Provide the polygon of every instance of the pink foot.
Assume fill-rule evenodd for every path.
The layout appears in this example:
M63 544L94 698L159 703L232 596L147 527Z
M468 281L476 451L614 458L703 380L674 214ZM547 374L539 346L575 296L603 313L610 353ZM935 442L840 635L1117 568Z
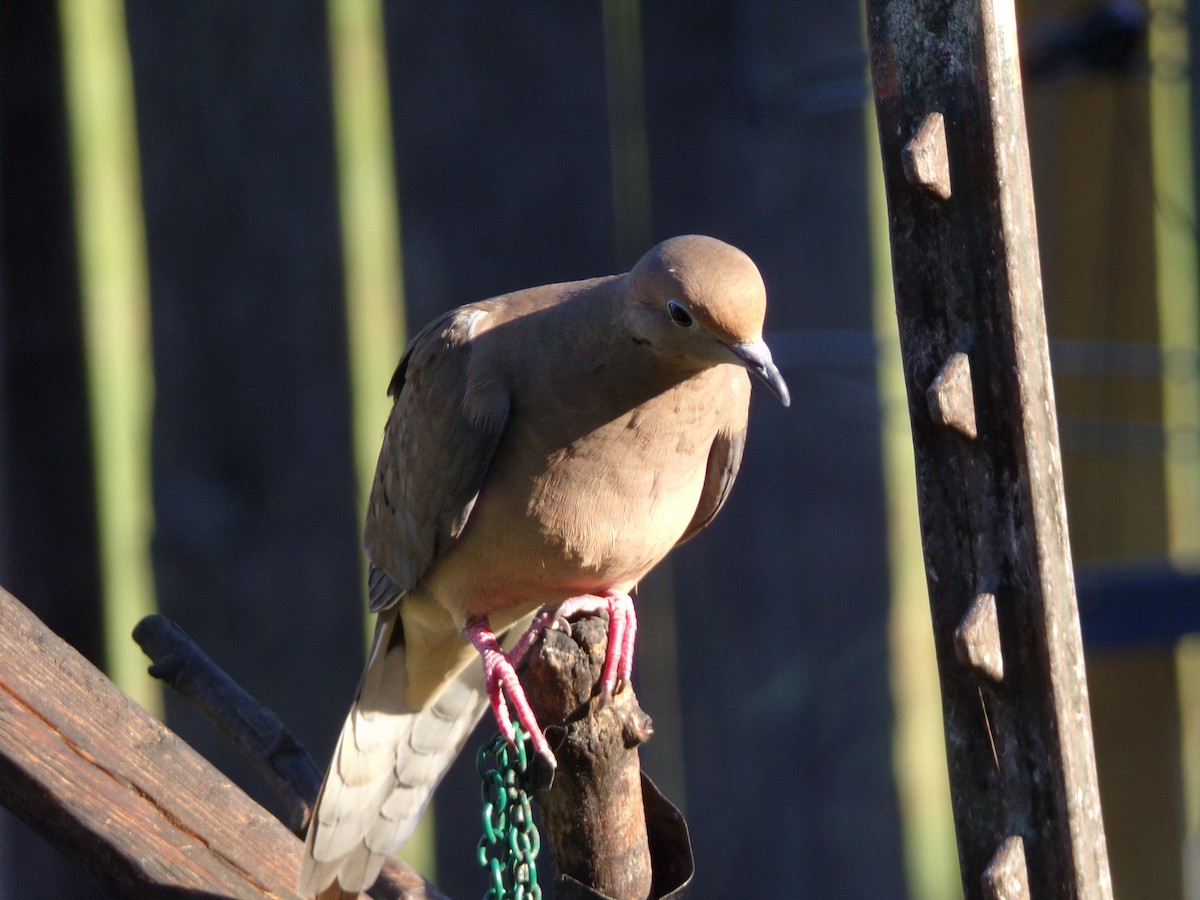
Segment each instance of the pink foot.
M468 620L463 630L464 635L480 653L485 677L485 686L498 727L510 745L515 745L515 734L508 708L510 701L518 719L529 735L536 752L544 758L553 770L558 764L538 723L514 669L513 661L500 647L485 615Z
M602 611L608 612L609 622L606 658L601 680L600 695L601 706L607 704L617 689L630 683L637 626L636 612L631 597L621 591L611 590L600 596L586 595L567 599L556 609L545 609L538 614L529 628L510 652L509 658L513 665L518 664L547 627L569 632L568 618L581 613L591 614Z
M511 745L516 741L509 709L510 704L518 720L529 734L535 750L555 769L556 760L531 708L515 670L537 639L549 627L569 632L568 618L581 613L607 612L609 617L607 649L600 690L600 705L607 704L616 690L630 682L637 625L636 613L630 595L612 589L601 596L585 595L565 600L557 609L541 611L508 654L502 651L485 615L468 620L463 630L464 635L480 653L489 700L500 731Z

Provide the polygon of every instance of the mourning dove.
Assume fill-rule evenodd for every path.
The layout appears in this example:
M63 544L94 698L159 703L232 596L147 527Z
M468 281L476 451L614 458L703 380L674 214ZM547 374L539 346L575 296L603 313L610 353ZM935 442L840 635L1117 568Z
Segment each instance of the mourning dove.
M385 858L408 838L437 783L491 700L502 730L511 737L508 702L531 734L540 753L554 762L512 669L530 639L518 640L537 610L609 609L609 649L603 691L628 678L635 625L628 593L671 549L706 527L724 503L742 460L752 373L788 406L788 390L762 338L766 292L756 265L740 249L706 236L671 238L649 251L628 274L530 288L454 309L428 325L409 345L388 388L395 401L387 423L366 516L370 608L379 614L368 662L323 785L307 838L300 879L300 893L310 897L336 882L351 893L371 886Z

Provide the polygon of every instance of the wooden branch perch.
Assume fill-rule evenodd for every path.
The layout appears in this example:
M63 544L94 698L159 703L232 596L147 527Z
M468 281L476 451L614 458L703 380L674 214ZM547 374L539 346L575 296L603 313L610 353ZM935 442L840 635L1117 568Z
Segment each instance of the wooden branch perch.
M605 709L598 709L593 690L603 665L606 645L605 622L597 616L573 621L571 636L556 630L548 631L531 654L525 679L530 701L541 723L565 722L548 730L560 765L551 788L536 797L543 814L545 837L560 873L613 898L645 898L650 894L651 866L642 800L637 747L652 735L652 726L629 686L617 693Z
M322 774L306 751L275 715L261 706L208 657L177 624L162 615L151 615L142 620L133 631L133 638L153 662L149 669L150 675L163 681L203 713L210 721L264 777L288 809L287 825L294 834L303 837L312 811L311 805L320 789Z
M300 844L281 823L246 796L179 738L114 687L105 676L47 628L7 592L0 590L0 801L115 895L145 898L206 894L230 897L294 897Z
M302 839L322 782L322 774L309 755L277 717L251 697L204 653L177 624L162 615L151 615L139 622L132 635L153 663L149 673L162 680L202 712L264 776L289 809L289 828ZM369 895L377 900L449 900L411 867L394 858L387 861Z
M607 622L602 616L589 616L572 621L571 634L549 629L530 652L523 680L533 709L542 723L563 722L546 729L559 763L552 787L534 797L542 812L544 834L559 873L554 892L558 898L614 898L636 900L671 896L691 879L693 864L686 826L681 816L641 773L637 748L653 734L650 718L642 710L630 685L619 691L603 709L596 698L607 646Z
M115 896L143 898L197 896L294 898L302 844L286 827L242 792L194 750L115 687L101 672L55 635L12 596L0 588L0 801ZM190 673L191 685L218 684L208 699L229 696L230 681L209 661L206 669L191 656L200 652L181 633L159 643L177 656L172 665ZM374 896L415 900L446 900L415 873L396 865L380 882ZM305 782L311 804L319 778ZM246 719L260 723L268 720L255 712ZM222 703L213 701L205 708L219 710Z

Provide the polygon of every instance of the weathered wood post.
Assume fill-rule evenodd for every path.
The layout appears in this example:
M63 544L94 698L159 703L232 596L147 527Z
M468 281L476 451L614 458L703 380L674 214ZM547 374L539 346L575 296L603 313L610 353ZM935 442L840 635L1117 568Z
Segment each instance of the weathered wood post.
M897 312L915 450L921 525L940 673L952 794L964 889L967 897L1112 897L1098 792L1085 675L1068 538L1053 390L1050 375L1012 0L867 0L870 52L888 206Z

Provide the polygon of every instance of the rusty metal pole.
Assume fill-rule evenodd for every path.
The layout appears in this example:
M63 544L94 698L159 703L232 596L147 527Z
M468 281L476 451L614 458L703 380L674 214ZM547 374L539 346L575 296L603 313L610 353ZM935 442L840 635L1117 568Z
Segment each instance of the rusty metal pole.
M969 898L1110 898L1112 893L1096 776L1088 700L1067 529L1054 401L1049 365L1012 0L867 0L870 52L889 216L896 304L916 459L920 516L941 684L952 795L964 890Z

